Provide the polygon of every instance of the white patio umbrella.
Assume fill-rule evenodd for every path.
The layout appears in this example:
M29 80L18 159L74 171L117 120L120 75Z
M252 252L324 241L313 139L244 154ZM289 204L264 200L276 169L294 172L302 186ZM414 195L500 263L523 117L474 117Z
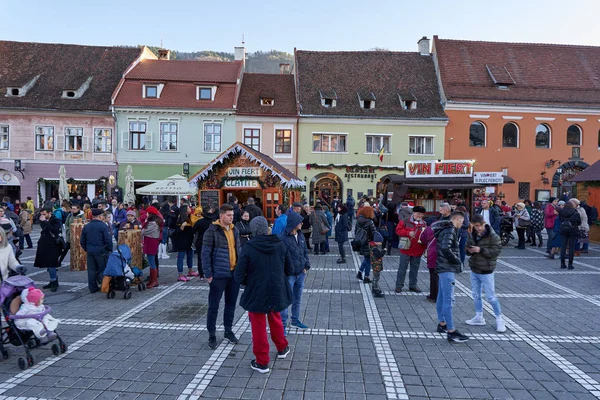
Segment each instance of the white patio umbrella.
M187 178L180 175L174 175L163 180L151 184L136 190L136 194L141 195L151 195L174 196L182 196L193 195L197 193L197 189L188 182Z
M127 165L125 180L126 182L125 186L124 199L123 197L124 203L129 204L135 203L135 197L134 182L133 169L131 165Z
M62 164L59 169L59 199L62 204L63 199L64 200L69 200L69 193L66 175L66 170L65 168Z

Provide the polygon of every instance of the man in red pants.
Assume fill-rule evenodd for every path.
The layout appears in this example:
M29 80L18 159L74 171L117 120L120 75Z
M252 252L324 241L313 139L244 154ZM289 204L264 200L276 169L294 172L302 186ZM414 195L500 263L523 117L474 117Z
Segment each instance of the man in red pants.
M285 245L278 236L269 234L269 229L267 221L263 216L256 216L250 223L252 238L242 249L234 274L234 278L240 285L246 285L239 304L248 312L252 330L253 352L257 359L251 361L251 368L261 373L269 373L269 346L266 325L268 319L272 341L276 344L278 360L286 358L290 351L285 335L280 313L292 303L292 293L286 276L292 274L293 270L291 257Z

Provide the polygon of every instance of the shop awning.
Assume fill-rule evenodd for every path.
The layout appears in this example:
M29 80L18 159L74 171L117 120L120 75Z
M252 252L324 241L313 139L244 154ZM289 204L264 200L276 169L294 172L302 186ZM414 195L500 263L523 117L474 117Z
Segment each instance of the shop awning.
M195 194L196 192L195 188L188 183L186 178L180 175L174 175L165 179L148 185L135 191L137 195L153 195L176 196L180 195L182 196Z
M390 184L399 184L409 188L436 189L462 189L479 188L487 186L492 186L494 185L475 184L472 177L444 178L435 179L437 178L407 178L402 175L388 175L391 181ZM504 176L504 183L507 184L515 183L514 179L508 176Z

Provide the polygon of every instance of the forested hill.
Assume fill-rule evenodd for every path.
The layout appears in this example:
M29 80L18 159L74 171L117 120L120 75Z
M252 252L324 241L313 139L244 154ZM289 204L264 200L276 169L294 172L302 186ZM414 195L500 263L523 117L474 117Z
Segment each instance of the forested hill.
M279 64L284 63L293 64L293 55L285 52L273 50L267 52L259 51L247 54L246 67L246 72L265 73L279 74L280 70ZM230 61L234 60L234 53L210 51L186 52L180 52L175 50L171 50L171 59L184 60L197 60L220 61ZM147 46L157 55L159 47Z

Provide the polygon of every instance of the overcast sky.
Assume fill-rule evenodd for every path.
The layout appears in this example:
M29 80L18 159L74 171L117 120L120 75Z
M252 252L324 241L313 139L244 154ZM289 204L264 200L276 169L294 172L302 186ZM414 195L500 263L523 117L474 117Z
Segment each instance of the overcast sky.
M134 0L84 0L78 1L0 0L0 40L107 45L160 45L162 39L164 47L182 51L213 50L230 52L239 45L244 35L248 52L273 49L292 52L294 48L316 50L364 50L377 47L405 51L417 51L417 39L423 36L475 40L600 45L600 0L411 0L307 0L299 2L272 1Z

